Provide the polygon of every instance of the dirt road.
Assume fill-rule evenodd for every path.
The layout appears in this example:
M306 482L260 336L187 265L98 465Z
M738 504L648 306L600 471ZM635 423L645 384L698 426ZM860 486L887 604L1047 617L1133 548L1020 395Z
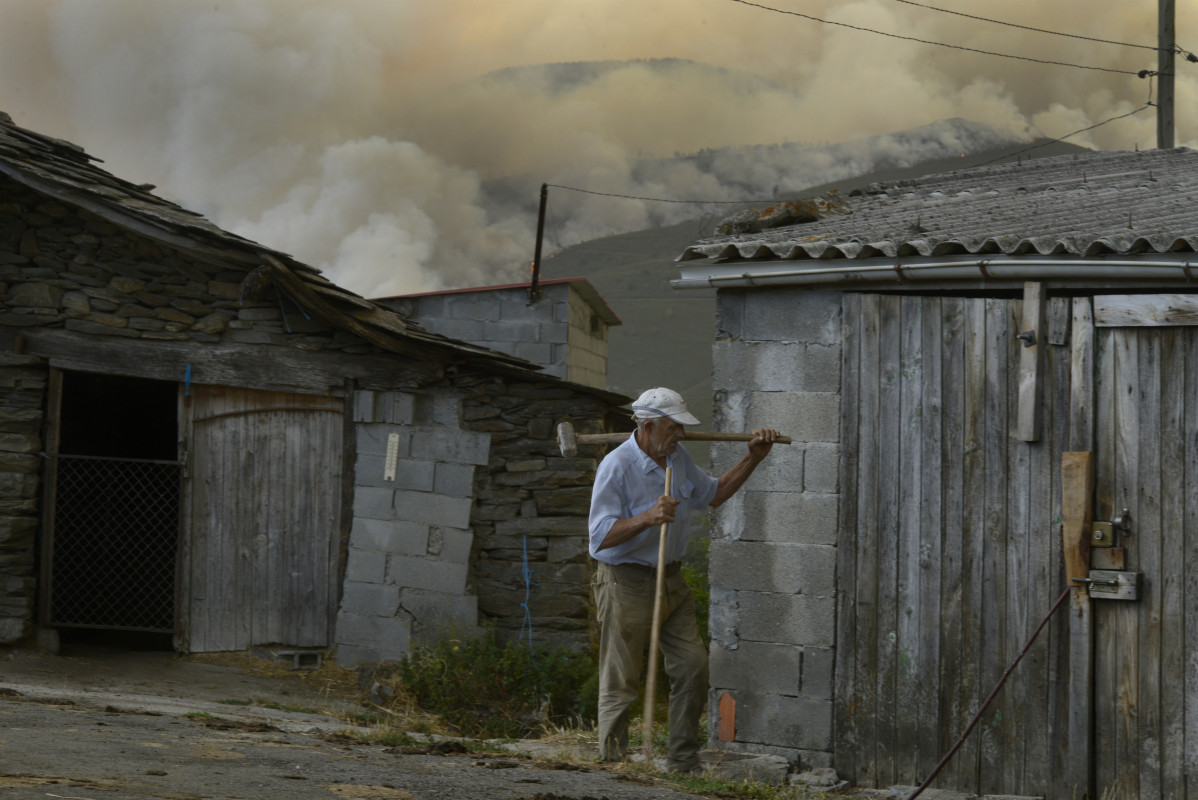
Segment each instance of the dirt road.
M172 655L114 654L107 658L66 657L26 651L0 652L0 798L28 798L197 800L201 798L327 800L339 798L501 798L582 798L620 800L680 800L696 796L674 791L668 782L624 775L579 760L531 759L515 754L439 753L434 749L361 744L339 732L351 726L343 717L304 711L306 704L337 705L331 697L318 697L319 690L255 676L233 668L191 663ZM273 706L241 705L239 698ZM457 743L438 746L459 751Z

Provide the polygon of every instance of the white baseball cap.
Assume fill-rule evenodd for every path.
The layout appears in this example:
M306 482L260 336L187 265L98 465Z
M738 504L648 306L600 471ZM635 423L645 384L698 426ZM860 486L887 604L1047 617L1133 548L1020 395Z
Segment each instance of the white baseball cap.
M681 425L699 425L700 421L688 411L685 401L679 393L667 388L659 387L644 391L633 403L634 417L642 419L661 417L666 417Z

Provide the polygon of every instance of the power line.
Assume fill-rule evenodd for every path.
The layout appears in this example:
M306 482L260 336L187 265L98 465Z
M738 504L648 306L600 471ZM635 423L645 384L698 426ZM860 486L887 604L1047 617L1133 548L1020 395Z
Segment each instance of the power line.
M776 13L800 17L812 21L902 40L980 54L1047 65L1051 65L1103 72L1144 77L1144 71L1137 72L1103 67L1019 56L929 40L906 36L824 19L799 12L775 8L746 0L731 0L729 1Z
M991 19L929 5L911 0L894 0L898 2L939 12L976 20L1030 31L1100 43L1158 51L1164 49L1157 46L1122 42L1089 37L1044 29Z
M989 161L979 163L973 166L984 166L1016 157L1028 152L1057 143L1062 143L1066 139L1092 130L1115 121L1133 116L1155 105L1155 103L1147 102L1146 104L1128 113L1107 119L1095 124L1058 138L1046 141L1009 154L1005 154Z

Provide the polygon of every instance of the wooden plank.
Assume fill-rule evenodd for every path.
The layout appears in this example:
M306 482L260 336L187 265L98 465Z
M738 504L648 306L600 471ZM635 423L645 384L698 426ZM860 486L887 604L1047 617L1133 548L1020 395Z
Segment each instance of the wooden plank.
M1118 698L1118 686L1112 669L1114 644L1116 635L1108 604L1106 610L1091 604L1093 683L1091 722L1093 737L1092 781L1094 789L1089 797L1101 797L1116 780L1115 703ZM1094 516L1098 519L1110 519L1114 501L1112 487L1115 481L1116 418L1115 403L1119 390L1115 374L1114 329L1095 330L1095 387L1094 408L1096 433L1093 440L1095 456L1095 475Z
M918 617L919 647L915 662L917 675L915 708L918 784L929 775L943 754L939 747L940 644L943 549L942 495L944 491L942 426L944 421L942 394L944 390L942 304L941 298L922 298L922 326L921 465L922 500L920 510L920 604Z
M1198 330L1186 330L1184 393L1184 476L1198 476ZM1198 667L1190 661L1184 670L1181 680L1184 692L1184 728L1190 733L1185 738L1182 763L1187 780L1185 793L1177 795L1192 800L1198 797L1198 736L1192 733L1198 730ZM1187 491L1180 494L1183 504L1182 547L1178 552L1178 559L1192 577L1194 565L1198 563L1198 512L1198 493ZM1182 644L1187 654L1198 653L1198 626L1188 621L1198 620L1198 590L1192 579L1184 584L1183 614L1182 619L1186 620Z
M1007 510L1008 479L1007 470L1007 446L1011 421L1008 413L1009 355L1015 332L1008 301L996 299L986 299L986 330L984 420L984 491L978 495L984 504L984 534L982 542L982 592L980 613L981 635L980 687L984 696L998 681L1009 660L1018 651L1011 651L1005 632L1010 599L1007 590L1007 549L1008 543ZM1004 752L1001 714L988 715L978 730L980 761L978 794L994 794L1003 793L1003 768Z
M1092 451L1094 447L1094 335L1091 306L1087 298L1076 298L1072 306L1072 325L1070 355L1071 370L1068 425L1069 429L1067 448L1074 451Z
M1164 331L1128 331L1134 335L1138 352L1139 436L1135 446L1140 455L1132 505L1138 566L1145 576L1137 603L1126 603L1134 607L1139 639L1135 654L1139 704L1135 717L1139 746L1139 797L1143 800L1158 800L1162 799L1161 704L1161 681L1168 678L1161 671L1163 593L1162 588L1162 560L1161 457L1163 445L1161 438L1161 394L1163 381L1161 357L1161 339Z
M878 464L877 615L877 711L879 719L876 747L879 779L886 785L897 784L897 719L906 711L896 704L899 655L897 644L898 604L898 566L899 488L901 481L901 359L901 298L883 295L880 299L879 354L879 408L880 447Z
M192 548L194 537L192 508L193 504L193 486L190 476L193 465L189 446L193 439L190 410L192 401L188 387L180 384L177 391L177 456L182 466L180 478L179 521L175 581L175 613L173 645L177 652L189 652L189 610L191 606L190 581L190 565L193 557Z
M1071 306L1071 297L1050 297L1046 304L1046 308L1048 335L1048 344L1056 346L1065 346L1069 344L1072 311Z
M964 633L965 619L974 612L965 605L970 595L969 576L965 574L966 552L966 501L965 478L967 415L966 395L967 355L967 304L977 302L945 297L942 302L942 374L951 378L942 384L942 428L941 451L943 541L940 554L941 596L939 641L940 651L940 692L937 752L947 752L964 729L973 713L963 688L964 662L975 654L967 654ZM969 756L958 755L944 769L936 784L940 788L960 788L966 781L960 776L972 774L965 761Z
M1100 327L1185 326L1198 324L1198 294L1170 294L1136 295L1121 294L1117 295L1099 295L1094 298L1095 324Z
M921 299L915 296L904 296L900 302L901 316L898 362L899 428L895 433L898 467L896 486L898 490L896 537L897 606L895 615L896 653L895 718L895 783L911 785L920 783L924 777L919 773L918 728L919 685L923 678L916 669L920 661L921 580L922 576L920 546L921 496L924 476L922 465L922 408L923 368Z
M878 687L879 590L878 585L880 527L879 523L880 379L880 352L881 300L879 296L865 296L861 301L862 325L860 371L862 381L859 424L858 519L856 598L856 617L855 674L860 693L858 736L857 774L865 786L882 787L878 762L877 745L879 724Z
M1087 451L1064 452L1062 459L1062 490L1061 525L1066 585L1074 587L1073 600L1075 605L1085 602L1088 594L1084 585L1075 583L1075 578L1088 578L1089 566L1089 538L1094 481L1093 454Z
M983 669L985 632L981 620L986 610L983 603L983 583L986 576L985 557L987 472L986 467L987 332L986 321L986 301L978 299L966 301L966 328L963 486L964 508L962 519L962 573L964 614L961 621L961 651L962 667L959 677L959 716L952 727L954 740L976 712L990 688L983 686L986 674ZM957 755L959 771L954 789L980 794L981 742L983 731L976 731L963 745Z
M861 295L847 294L842 297L841 430L840 438L841 456L839 471L840 502L838 506L837 571L838 578L834 707L835 716L833 765L839 774L859 785L858 764L861 683L856 673L857 615L857 539L865 534L858 529L858 464L861 457L859 433L861 317ZM721 710L721 726L725 718Z
M1043 350L1041 343L1047 341L1047 331L1044 324L1044 301L1042 284L1028 281L1024 286L1021 320L1018 335L1029 337L1026 341L1022 340L1019 358L1017 416L1015 431L1016 438L1025 442L1037 442L1040 436L1042 407L1039 401L1043 360L1041 354Z
M58 488L58 458L46 458L42 470L42 507L39 548L38 619L40 626L50 625L53 600L53 564ZM61 428L62 385L63 379L62 371L52 367L49 371L47 388L45 438L43 448L46 453L56 455L59 451Z
M1184 797L1186 793L1186 727L1185 722L1187 653L1185 647L1187 625L1185 611L1186 579L1185 542L1187 529L1185 515L1185 498L1190 492L1186 479L1186 456L1187 426L1185 397L1187 368L1187 341L1192 340L1197 329L1171 328L1161 333L1161 355L1160 501L1161 509L1160 540L1160 584L1161 588L1160 643L1161 796Z

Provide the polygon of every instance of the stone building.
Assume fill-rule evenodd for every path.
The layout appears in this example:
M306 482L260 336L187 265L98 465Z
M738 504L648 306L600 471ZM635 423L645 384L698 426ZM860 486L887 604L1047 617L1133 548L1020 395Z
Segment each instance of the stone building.
M477 632L483 624L515 636L526 616L510 599L525 592L524 565L538 577L530 602L539 643L579 643L587 622L585 504L575 502L594 469L594 459L561 460L552 428L562 417L599 431L627 398L545 374L530 361L441 335L335 285L296 259L241 238L100 168L79 147L18 127L0 114L0 644L10 644L41 630L129 630L169 635L176 649L188 652L270 647L295 653L336 650L342 664L401 658L414 641Z
M1046 618L1048 623L964 745L932 785L976 796L1181 797L1198 770L1191 733L1198 724L1198 670L1192 613L1198 606L1189 557L1198 551L1193 481L1198 462L1198 271L1198 153L1182 148L1130 153L1092 153L986 166L870 188L817 205L808 222L771 229L754 226L695 243L681 255L679 287L717 287L718 315L714 354L717 422L726 430L772 425L795 437L718 516L711 549L712 737L729 750L777 753L806 766L832 767L856 786L918 785L929 776ZM722 446L715 451L717 468L737 454Z

